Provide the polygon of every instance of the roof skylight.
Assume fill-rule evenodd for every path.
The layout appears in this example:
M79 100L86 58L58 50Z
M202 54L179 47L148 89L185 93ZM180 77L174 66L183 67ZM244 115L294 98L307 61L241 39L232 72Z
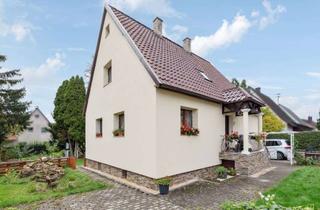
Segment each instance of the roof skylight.
M200 71L199 70L200 73L206 80L211 81L209 78L204 72Z

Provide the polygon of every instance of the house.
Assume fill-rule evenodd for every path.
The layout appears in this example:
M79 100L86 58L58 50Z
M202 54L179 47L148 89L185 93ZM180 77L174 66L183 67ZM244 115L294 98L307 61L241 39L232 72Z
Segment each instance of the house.
M253 88L249 87L249 92L254 95L266 104L273 112L276 115L281 119L285 126L284 130L282 131L309 131L316 130L316 124L317 123L313 122L312 117L309 117L308 120L304 120L298 117L292 110L285 106L284 105L275 103L271 98L261 92L261 88Z
M47 129L49 125L49 121L47 118L41 111L37 106L34 111L33 110L30 116L30 125L21 133L16 136L16 143L19 142L25 142L29 144L36 142L38 143L47 142L51 139L51 135L47 130Z
M191 38L184 38L183 47L163 36L162 29L163 21L158 17L153 20L153 30L113 7L106 4L103 14L98 41L91 74L85 108L86 122L86 167L95 171L100 171L113 177L117 180L121 179L154 190L158 189L153 180L171 175L173 179L172 185L177 186L211 174L213 167L223 163L219 156L224 135L237 130L243 137L243 150L238 157L253 159L246 162L251 164L249 171L258 170L266 165L261 159L264 153L250 153L249 133L258 133L262 131L262 117L260 109L263 103L244 90L233 85L208 61L191 52Z

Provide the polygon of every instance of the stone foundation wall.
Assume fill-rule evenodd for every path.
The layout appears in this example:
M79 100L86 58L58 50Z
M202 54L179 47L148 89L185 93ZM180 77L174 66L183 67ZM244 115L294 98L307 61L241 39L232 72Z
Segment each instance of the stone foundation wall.
M220 154L220 159L229 160L233 160L235 163L235 167L236 171L242 175L251 175L256 173L262 170L262 169L271 167L270 161L267 154L266 150L262 151L260 151L249 153L251 154L231 153L226 153Z
M100 163L96 161L88 159L86 159L86 167L94 169L112 175L116 177L125 179L136 184L155 190L158 190L158 186L159 185L155 184L155 179L142 175L132 172L124 170L102 163ZM171 176L172 180L171 185L174 185L186 182L195 178L206 179L207 179L211 180L216 178L216 174L214 172L214 168L217 166L211 166L213 167L209 167L184 173L179 174Z

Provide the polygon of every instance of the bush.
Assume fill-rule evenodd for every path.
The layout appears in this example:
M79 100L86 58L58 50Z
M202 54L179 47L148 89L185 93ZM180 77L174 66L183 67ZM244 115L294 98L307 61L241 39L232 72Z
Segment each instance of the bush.
M227 175L228 171L228 169L223 166L220 166L216 168L215 171L218 176L218 178L227 178L225 176Z
M33 155L44 154L48 154L48 151L46 143L41 143L35 142L33 143L28 145L27 148L28 154Z
M295 149L302 150L316 151L320 151L320 131L310 131L308 132L304 132L296 133L294 136ZM287 134L270 134L266 137L269 139L286 139L290 140L290 136Z

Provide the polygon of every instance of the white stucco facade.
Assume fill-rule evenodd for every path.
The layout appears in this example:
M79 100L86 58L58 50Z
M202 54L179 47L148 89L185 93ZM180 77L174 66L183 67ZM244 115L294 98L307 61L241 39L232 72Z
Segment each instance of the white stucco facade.
M110 15L106 13L106 17L103 28L109 25L110 33L106 39L103 30L94 74L86 113L86 158L101 162L116 167L137 173L152 177L156 177L156 89L151 78L131 47L126 39L111 19ZM112 133L115 127L114 122L114 114L124 111L125 119L125 137L114 137ZM103 83L103 72L104 66L111 60L112 62L112 82L104 87ZM103 133L102 137L96 137L96 119L102 118L103 122Z
M26 129L21 133L17 136L17 142L25 142L29 144L37 142L43 143L41 142L48 142L51 138L51 134L45 129L49 127L49 122L42 112L37 108L31 113L31 115L29 120L30 124L27 129Z
M157 89L157 155L158 175L159 177L177 174L207 167L220 164L219 155L222 137L224 134L224 116L222 113L222 105L182 94L165 90ZM180 111L181 107L193 109L197 112L197 119L194 119L196 126L200 132L198 136L184 136L180 134Z
M225 133L225 116L222 112L222 105L217 103L162 89L157 88L141 61L126 38L107 12L104 23L103 30L109 25L109 35L105 38L105 31L102 32L96 64L91 84L91 88L86 111L86 158L125 170L153 178L157 178L174 175L220 164L219 155L222 137ZM181 106L195 110L197 114L195 122L201 133L197 136L184 136L180 134L180 116ZM112 136L115 125L114 114L124 111L125 119L125 135L121 137ZM111 61L112 65L112 82L104 86L104 66ZM258 132L258 117L249 115L249 132ZM102 118L102 137L96 137L96 120ZM233 122L235 127L241 134L241 117L236 117Z

